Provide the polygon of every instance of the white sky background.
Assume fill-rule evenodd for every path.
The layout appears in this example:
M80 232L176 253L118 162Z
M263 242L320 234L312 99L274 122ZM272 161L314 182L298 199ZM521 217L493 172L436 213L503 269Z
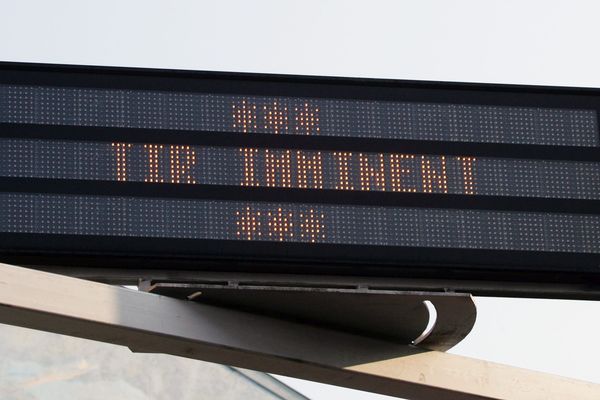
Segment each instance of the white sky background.
M600 4L597 0L533 1L374 1L204 1L136 1L118 0L88 1L0 0L0 60L185 69L457 81L600 87ZM451 352L459 354L558 374L600 383L600 345L600 302L586 302L477 298L478 321L472 334ZM371 399L379 396L287 380L315 399Z

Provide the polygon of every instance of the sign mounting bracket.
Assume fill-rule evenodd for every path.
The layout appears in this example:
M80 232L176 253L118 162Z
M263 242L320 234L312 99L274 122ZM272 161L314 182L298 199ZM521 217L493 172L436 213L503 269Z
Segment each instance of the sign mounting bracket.
M418 343L420 347L441 351L448 350L466 337L473 327L476 317L476 307L470 295L462 293L426 292L389 290L375 290L364 287L343 289L322 287L257 285L161 282L142 281L139 288L148 292L213 305L285 319L407 344Z

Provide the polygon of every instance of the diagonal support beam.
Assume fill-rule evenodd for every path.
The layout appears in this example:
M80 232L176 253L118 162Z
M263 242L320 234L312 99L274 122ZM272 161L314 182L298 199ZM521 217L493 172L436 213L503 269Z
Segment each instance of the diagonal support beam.
M550 399L600 399L600 385L593 384L444 353L341 332L218 307L210 306L4 264L0 264L0 322L25 327L127 346L134 351L164 353L285 375L411 399Z

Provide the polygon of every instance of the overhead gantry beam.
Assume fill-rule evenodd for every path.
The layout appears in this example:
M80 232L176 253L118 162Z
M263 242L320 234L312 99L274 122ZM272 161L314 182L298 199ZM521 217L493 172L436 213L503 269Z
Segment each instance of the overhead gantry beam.
M238 311L181 300L4 264L0 264L0 322L8 324L127 346L135 352L162 353L230 365L411 399L499 399L546 400L571 398L597 400L600 396L600 385L525 370L392 342Z

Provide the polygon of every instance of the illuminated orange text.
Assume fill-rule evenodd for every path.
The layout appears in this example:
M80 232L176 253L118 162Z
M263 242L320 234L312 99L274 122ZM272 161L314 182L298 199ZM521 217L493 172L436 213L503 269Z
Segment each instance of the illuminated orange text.
M325 214L312 208L302 211L291 210L280 207L270 210L258 210L249 206L247 206L235 212L236 222L236 236L241 239L248 240L296 241L298 236L300 241L316 243L325 239Z
M128 151L132 146L132 144L126 143L113 143L111 144L115 151L116 159L116 176L118 181L127 181L127 156Z
M309 102L305 102L301 105L291 106L275 101L260 104L246 99L243 99L232 104L232 126L234 131L246 133L271 133L276 134L287 133L291 133L303 135L318 135L320 132L319 120L319 108L311 105Z

